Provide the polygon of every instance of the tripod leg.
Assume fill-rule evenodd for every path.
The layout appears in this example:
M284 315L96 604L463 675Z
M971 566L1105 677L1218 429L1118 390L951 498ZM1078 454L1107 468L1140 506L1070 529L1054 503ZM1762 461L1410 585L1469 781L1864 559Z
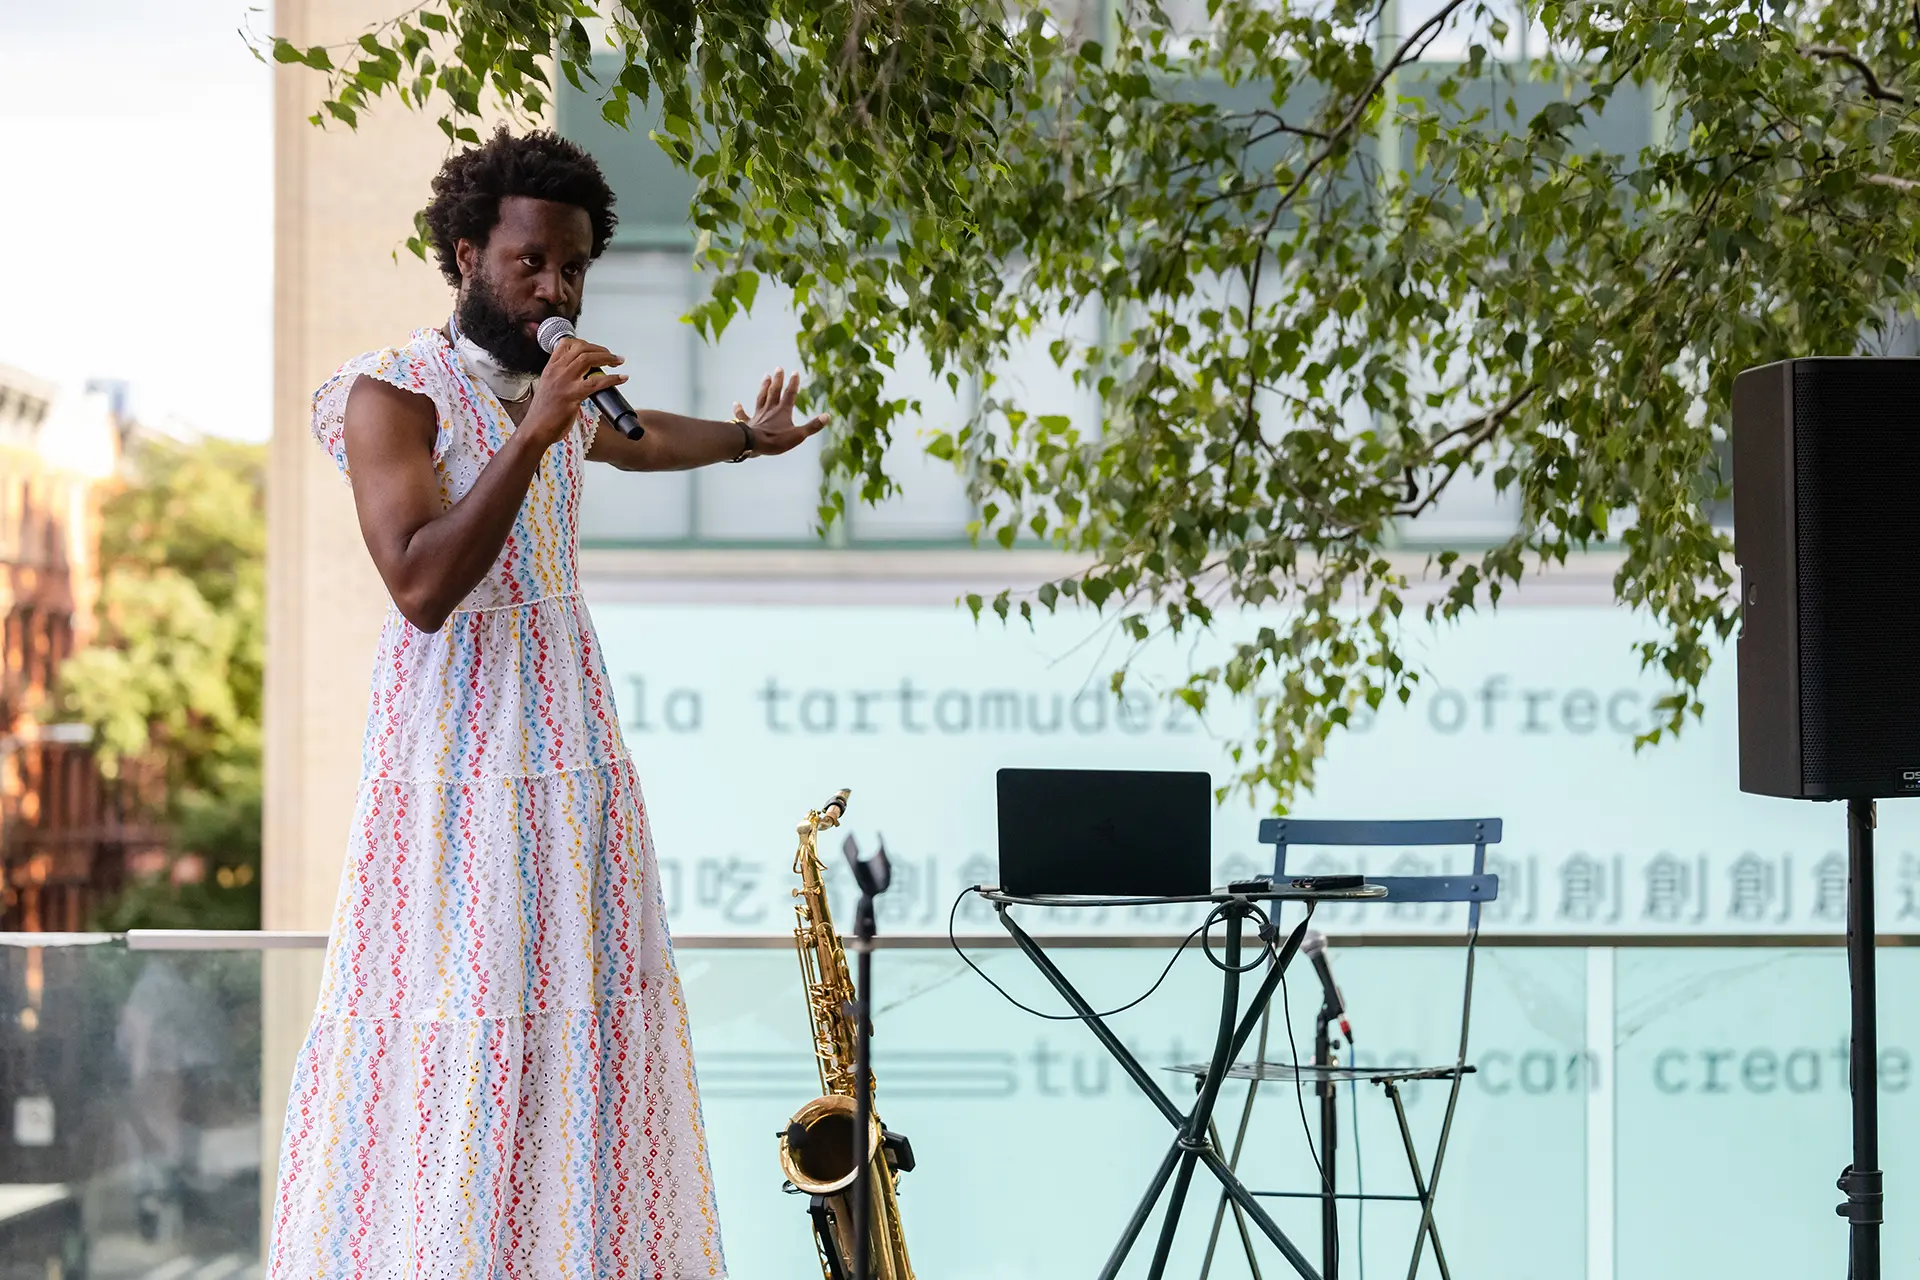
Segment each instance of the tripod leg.
M1138 1205L1122 1236L1099 1274L1099 1280L1111 1280L1119 1271L1144 1226L1175 1167L1182 1150L1181 1142L1175 1141L1170 1147L1147 1191Z
M1161 1280L1171 1251L1185 1199L1188 1193L1198 1156L1193 1150L1185 1150L1182 1154L1160 1235L1148 1274L1148 1280Z
M1262 1280L1244 1211L1222 1191L1219 1198L1199 1279L1207 1280L1226 1211L1231 1207L1253 1280ZM1209 1120L1209 1134L1215 1151L1223 1147L1216 1124ZM1228 1167L1236 1170L1241 1144L1236 1142ZM1244 1127L1240 1136L1244 1139Z
M1235 1047L1234 1040L1239 1003L1239 965L1245 913L1243 905L1227 908L1227 937L1224 950L1225 975L1218 1032L1208 1072L1202 1079L1195 1105L1182 1129L1182 1155L1148 1280L1160 1280L1170 1252L1200 1151L1214 1151L1209 1138L1216 1130L1211 1117Z
M1139 1089L1174 1127L1182 1128L1190 1118L1175 1105L1160 1085L1064 975L1052 962L1005 908L998 909L999 919L1023 952L1048 980Z
M1254 1058L1256 1069L1249 1081L1235 1142L1227 1163L1229 1169L1237 1172L1238 1162L1245 1144L1260 1082L1259 1067L1265 1065L1271 1010L1271 1001L1261 1009L1258 1039ZM1217 1207L1199 1280L1208 1280L1225 1212L1231 1202L1253 1280L1262 1280L1244 1211L1222 1191ZM1220 1151L1221 1145L1216 1131L1213 1136L1214 1148Z

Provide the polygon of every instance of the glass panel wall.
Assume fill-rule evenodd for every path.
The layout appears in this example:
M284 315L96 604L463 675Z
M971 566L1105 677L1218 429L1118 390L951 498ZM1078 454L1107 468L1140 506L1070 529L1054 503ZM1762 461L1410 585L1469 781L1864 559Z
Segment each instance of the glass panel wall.
M260 955L246 952L131 953L118 945L26 946L0 945L0 1278L13 1280L240 1280L258 1275L262 1141Z
M1832 1181L1848 1156L1844 953L1836 947L1771 946L1570 948L1545 942L1480 948L1467 1076L1441 1176L1436 1216L1453 1275L1665 1280L1709 1274L1787 1280L1841 1270L1846 1242ZM0 947L0 1270L5 1280L237 1280L258 1275L263 1187L270 1187L285 1086L262 1056L263 1004L277 1042L305 1027L312 991L293 1000L270 966L295 957L309 973L317 953L130 951L119 942L33 947L11 934ZM1064 1012L1058 997L1018 951L972 945L968 954L1007 994L995 992L938 939L886 939L874 965L879 1112L913 1143L920 1167L902 1179L902 1219L921 1274L971 1278L1093 1274L1172 1138L1170 1128L1079 1024L1033 1016ZM774 1135L818 1087L796 959L778 939L686 938L679 948L732 1274L793 1280L817 1276L803 1202L782 1190ZM1388 945L1335 935L1330 953L1351 1015L1359 1063L1445 1065L1458 1049L1463 953L1457 945ZM1272 1082L1227 1087L1217 1112L1221 1143L1260 1193L1313 1191L1321 1123L1315 1097ZM1165 1069L1203 1057L1215 1031L1220 975L1194 944L1147 1000L1112 1024L1179 1106L1191 1079ZM1918 973L1911 948L1881 949L1883 1153L1892 1207L1915 1178L1915 1014L1898 995ZM1412 1177L1394 1112L1380 1089L1362 1085L1340 1091L1334 1177L1342 1194L1407 1195ZM1179 935L1055 945L1051 955L1098 1008L1115 1008L1154 987ZM1418 1213L1408 1200L1342 1201L1342 1274L1405 1274ZM1310 1056L1319 988L1303 965L1245 1058L1284 1064ZM1423 1169L1430 1167L1446 1109L1443 1085L1407 1086L1408 1128ZM1168 1274L1200 1275L1217 1200L1201 1178ZM1264 1202L1309 1258L1319 1258L1317 1205L1274 1194ZM1253 1275L1229 1215L1215 1245L1210 1277ZM1920 1230L1895 1211L1886 1229L1888 1258L1920 1250ZM1262 1247L1261 1275L1289 1274L1281 1258Z
M1841 1199L1834 1180L1850 1161L1849 990L1841 950L1738 949L1622 951L1616 961L1615 1039L1618 1045L1616 1266L1620 1277L1746 1276L1804 1277L1845 1274L1846 1226L1832 1211ZM1888 1208L1882 1248L1889 1275L1904 1270L1920 1248L1920 1225L1905 1211L1920 1184L1920 1089L1916 1089L1916 1053L1920 1053L1920 1011L1904 993L1920 969L1911 950L1882 948L1879 954L1880 1138Z

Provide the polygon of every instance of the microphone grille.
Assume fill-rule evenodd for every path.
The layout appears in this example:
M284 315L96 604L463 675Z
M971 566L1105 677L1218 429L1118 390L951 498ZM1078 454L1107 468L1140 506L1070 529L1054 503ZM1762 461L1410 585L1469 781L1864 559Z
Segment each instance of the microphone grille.
M1323 953L1326 949L1326 936L1317 930L1309 929L1303 936L1300 949L1303 953L1311 957Z
M574 335L574 329L570 322L563 317L555 316L547 319L540 324L537 331L537 342L543 350L551 354L559 342Z

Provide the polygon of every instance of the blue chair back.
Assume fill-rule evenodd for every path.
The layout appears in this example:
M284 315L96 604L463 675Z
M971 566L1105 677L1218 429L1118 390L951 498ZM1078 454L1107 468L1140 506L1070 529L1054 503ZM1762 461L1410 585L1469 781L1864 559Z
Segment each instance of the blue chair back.
M1370 820L1304 819L1266 818L1259 825L1259 841L1276 846L1275 881L1285 879L1288 848L1297 845L1328 847L1391 847L1472 845L1473 863L1471 875L1368 876L1368 883L1386 887L1387 897L1368 901L1435 902L1468 902L1470 930L1478 930L1481 904L1497 898L1498 877L1485 872L1486 847L1501 841L1504 826L1498 818L1464 819Z

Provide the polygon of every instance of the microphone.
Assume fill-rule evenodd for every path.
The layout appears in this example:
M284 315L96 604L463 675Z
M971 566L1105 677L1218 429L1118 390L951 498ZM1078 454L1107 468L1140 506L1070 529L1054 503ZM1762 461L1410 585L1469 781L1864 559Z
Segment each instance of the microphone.
M645 433L634 411L616 386L595 392L592 397L593 402L615 427L630 439L639 440ZM572 324L563 317L553 316L542 322L537 331L537 342L550 355L562 340L576 336ZM606 372L596 368L595 373Z
M1308 957L1323 987L1325 1010L1329 1017L1337 1019L1343 1033L1350 1042L1352 1038L1350 1026L1345 1016L1344 999L1332 976L1328 960L1325 936L1316 930L1307 930L1300 947L1300 952Z

